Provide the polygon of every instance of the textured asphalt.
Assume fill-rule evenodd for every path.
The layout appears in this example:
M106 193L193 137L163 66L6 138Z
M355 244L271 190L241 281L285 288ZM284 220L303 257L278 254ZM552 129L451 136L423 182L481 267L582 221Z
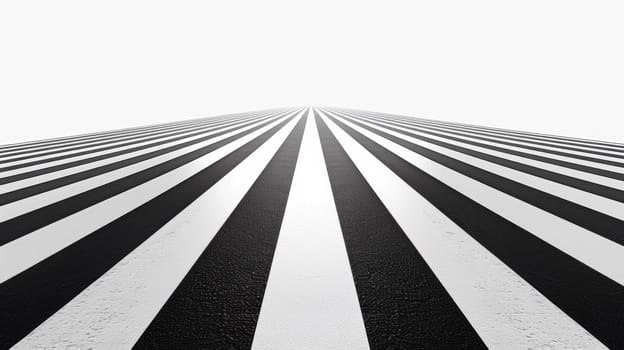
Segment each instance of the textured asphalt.
M347 315L359 331L350 333L362 348L378 349L460 349L505 348L507 339L514 339L513 348L624 348L624 181L624 145L335 108L288 108L193 120L0 147L0 211L0 262L0 349L64 348L209 349L247 349L264 345L305 347L304 334L333 343L342 331L328 321L309 335L301 331L338 314ZM304 131L317 138L320 143L312 155L324 161L329 181L321 190L308 185L318 174L305 171L306 180L291 182L298 159L317 159L299 152ZM299 213L292 219L316 230L297 231L300 250L276 246L289 197L299 200ZM225 203L200 220L170 236L163 226L187 221L183 212L216 199ZM306 206L313 198L311 190L333 200L330 217ZM254 333L260 319L260 331L267 322L289 334L274 343ZM317 220L331 221L341 245L319 234ZM351 293L317 293L331 285L348 286ZM303 283L277 277L281 266ZM346 273L332 279L322 272L333 267ZM284 293L273 303L271 289L275 284ZM351 307L347 313L330 306L343 301ZM317 253L328 247L340 260ZM306 118L314 118L315 128L306 130ZM164 271L144 272L159 263ZM262 312L264 294L269 280L269 292ZM232 190L231 184L240 181L245 185ZM300 237L315 237L314 245ZM156 284L170 289L149 289Z
M2 303L0 310L0 348L10 346L22 338L107 271L220 179L280 129L291 118L289 118L213 164L167 191L126 214L0 285L0 299ZM34 216L33 222L37 225L42 225ZM229 142L232 137L223 141ZM103 195L110 195L109 191Z
M486 349L484 344L413 245L369 185L321 119L316 118L333 194L356 286L371 349Z
M190 270L136 344L134 349L249 349L251 345L285 209L303 134L306 118L301 118L290 134L228 219Z
M330 118L364 147L447 216L526 280L544 295L592 333L608 344L624 344L624 334L621 330L624 323L624 291L618 283L606 277L521 228L474 201L377 144L335 118ZM405 146L415 149L419 146L405 143ZM395 139L391 134L388 138Z

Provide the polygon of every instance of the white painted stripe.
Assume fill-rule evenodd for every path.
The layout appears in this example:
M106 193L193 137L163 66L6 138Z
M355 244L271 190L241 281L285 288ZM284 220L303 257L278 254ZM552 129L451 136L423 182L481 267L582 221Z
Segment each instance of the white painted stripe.
M603 156L587 153L590 151L595 151L602 152L613 155L622 155L622 150L613 149L607 150L593 148L588 145L566 144L558 143L554 140L536 140L518 135L513 135L494 133L488 130L482 130L475 128L462 127L440 122L436 122L414 118L409 119L405 118L394 118L381 115L376 115L372 113L353 113L392 122L396 122L413 126L425 126L434 128L437 130L460 132L465 135L485 137L506 142L515 142L534 147L540 147L567 152L605 159L610 159L616 161L622 161L615 158L610 158L607 156ZM560 147L568 147L579 148L576 151L562 148ZM544 142L546 145L530 143L532 142ZM507 137L512 139L504 139Z
M308 118L281 229L255 334L252 348L258 350L273 349L369 349L362 317L333 198L314 118Z
M572 155L579 155L589 157L593 159L613 161L622 163L622 159L606 156L584 153L586 152L568 150L555 147L550 147L522 142L505 140L501 140L490 137L457 131L460 135L451 134L447 129L429 126L425 128L421 125L410 123L404 123L377 118L373 118L386 124L399 125L405 127L407 124L422 131L433 132L440 133L451 137L455 137L498 147L515 150L531 154L535 154L555 159L560 159L596 167L603 168L614 171L623 172L622 167L608 165L592 160L590 161L582 160L569 156L560 156L544 151L530 150L519 146L527 146L540 148L546 150L550 150L562 152ZM516 145L508 145L502 144L499 142L509 142ZM488 140L475 139L474 136L486 138ZM435 130L426 129L430 128Z
M408 129L403 127L394 126L399 129L415 135L419 135L457 145L470 149L500 157L554 172L603 185L617 189L624 190L624 181L614 179L590 173L548 163L518 156L513 155L506 153L492 150L455 141L449 140Z
M51 348L102 349L116 349L131 348L141 335L249 189L298 121L299 117L291 121L234 169L132 252L17 344L14 349L47 349Z
M611 142L599 140L583 139L557 135L540 134L523 131L500 129L473 125L444 122L440 122L432 120L423 119L423 121L444 125L449 125L466 129L482 131L490 133L494 132L504 134L505 136L524 137L534 137L540 139L537 141L542 141L561 144L562 142L573 143L569 146L575 146L591 148L600 147L605 147L614 152L620 152L624 151L624 144L615 142Z
M59 145L98 138L106 137L114 135L121 135L138 132L142 131L168 127L182 124L196 122L207 119L206 117L202 118L192 119L187 120L151 125L121 129L116 129L107 131L67 136L65 137L37 140L5 145L0 146L0 154L23 150L28 147L33 147L32 149L48 146L52 144ZM221 119L221 116L216 116L213 120Z
M33 141L22 144L8 145L4 145L0 146L0 154L1 156L19 151L23 151L34 152L48 146L62 146L74 144L78 142L96 140L108 137L115 136L129 135L147 131L162 129L178 125L187 124L185 123L169 123L166 125L158 125L141 127L123 130L116 130L108 131L92 134L73 136L63 138ZM187 123L202 121L200 119L192 121L187 121Z
M31 177L6 184L0 185L0 193L6 193L18 189L62 177L68 175L118 161L183 143L203 137L224 130L232 129L240 126L233 125L229 123L219 126L209 127L203 130L195 130L188 133L193 133L203 131L201 135L186 137L184 139L165 143L157 146L153 146L140 150L80 165L49 173ZM61 160L8 171L4 173L0 176L10 176L61 164L64 164L97 156L109 154L115 152L132 148L143 145L161 141L166 141L172 138L187 136L186 132L185 134L166 137L158 140L154 140L117 148L111 150L101 151L69 159ZM265 116L245 121L242 125L258 121Z
M491 130L512 135L518 135L521 137L525 135L554 141L561 140L568 142L573 142L578 143L592 147L592 144L597 143L601 146L610 147L621 150L624 148L624 144L615 142L596 140L577 138L566 136L546 134L535 133L523 131L505 129L493 127L479 126L453 122L440 121L438 120L422 118L383 113L376 113L381 115L396 119L413 119L436 123L447 124L469 128L483 130ZM367 111L341 109L341 111L347 111L359 113L372 113Z
M152 158L80 181L13 202L2 206L2 210L0 213L0 222L10 219L31 211L97 187L159 164L174 158L204 147L245 131L256 126L259 122L240 128L236 127L232 127L230 132L202 142L171 152ZM198 138L221 131L221 129L195 137ZM284 117L276 119L270 118L276 120L283 120Z
M581 155L616 161L623 161L616 156L622 156L622 150L608 150L592 148L588 146L555 143L554 141L536 140L515 135L502 135L485 131L469 129L421 121L414 121L412 122L402 121L414 126L427 126L439 131L451 131L458 132L465 136L473 136L484 137L495 142L512 142L533 147L538 147ZM609 154L607 155L596 155L591 151L594 151ZM568 149L564 147L569 147L574 149ZM538 141L539 144L533 143Z
M580 261L618 283L624 286L624 270L620 267L624 265L624 247L618 244L527 203L450 169L352 123L343 118L342 121L405 160L448 185L456 190L541 239ZM393 136L401 135L397 133Z
M478 140L472 140L485 144L525 153L528 154L536 155L552 159L559 160L586 166L602 169L619 173L624 173L624 167L605 164L590 160L583 160L567 156L556 155L551 153L527 149L515 146L503 145L493 142ZM601 156L591 155L592 160L601 158ZM448 135L451 136L458 137L465 140L468 138L455 135ZM563 152L572 153L566 150L559 150ZM421 130L425 130L417 126L413 126ZM386 124L395 123L393 122L386 122ZM622 160L615 159L615 161L620 161ZM445 134L449 133L443 132Z
M353 119L376 129L392 134L405 140L467 163L528 186L593 209L624 221L624 203L616 201L555 182L496 164L471 156L411 137L396 132L383 127L378 126L361 119ZM456 142L452 141L448 143L460 144Z
M261 113L268 113L272 111L276 113L280 111L286 111L286 108L282 108L278 109L271 109L230 114L207 117L201 117L190 119L158 124L136 127L117 129L101 132L97 132L85 134L73 135L62 137L8 144L0 146L0 153L12 152L17 150L21 150L25 147L33 147L31 146L42 147L47 146L53 143L64 143L84 140L88 138L98 137L97 138L118 134L140 131L158 127L158 128L167 127L183 123L190 123L205 120L223 121L237 116Z
M181 140L166 143L162 145L149 147L145 149L124 154L81 165L75 166L41 175L31 177L6 184L0 185L0 193L4 193L64 176L69 174L73 174L81 171L94 168L98 166L133 157L141 154L175 145L199 138L219 127L210 127L202 130L195 130L180 135L170 136L165 136L158 140L144 141L131 145L96 152L66 159L58 160L2 172L0 176L7 177L26 173L37 170L70 163L98 156L110 154L118 151L122 151L139 146L148 145L156 142L167 141L173 138L186 136L191 133L202 131L206 134L195 136L187 137Z
M476 241L421 196L376 158L327 118L323 118L354 163L426 261L440 281L488 347L495 349L543 349L554 348L605 349L603 345Z
M8 176L18 172L22 172L40 168L63 162L67 162L87 158L91 156L113 152L117 150L127 149L143 143L154 142L158 140L144 141L145 139L157 136L163 139L168 138L169 134L180 131L187 131L186 133L198 131L201 129L215 127L225 124L230 124L239 120L247 119L249 118L241 118L235 120L223 122L205 122L191 126L182 127L169 130L165 133L158 135L149 134L137 136L134 140L126 138L117 140L105 140L107 144L92 145L88 144L84 145L78 145L80 148L72 150L64 150L67 148L77 147L73 145L60 149L39 151L34 154L28 154L13 156L12 160L26 156L31 156L31 158L0 164L0 168L19 165L36 161L42 161L61 156L70 157L64 160L54 161L18 169L0 172L0 176ZM86 151L94 150L103 147L115 147L108 150L94 152L87 155L73 156L78 153ZM135 144L127 146L118 146L128 142L135 142ZM57 153L37 156L39 154L43 154L52 151ZM98 140L93 142L100 142Z
M31 266L114 220L167 190L222 158L237 149L280 122L282 118L234 141L208 154L160 176L53 223L10 242L0 247L0 284Z
M52 146L58 146L62 147L72 145L76 143L88 141L90 143L99 141L105 138L115 136L124 137L129 135L133 135L144 132L148 132L180 127L207 122L214 123L219 123L233 120L237 118L259 114L266 114L277 113L281 111L286 111L286 109L272 110L253 111L241 113L210 117L205 117L170 123L134 128L115 130L92 134L74 136L70 136L65 138L36 141L30 142L26 144L14 146L0 146L0 156L4 156L8 153L12 153L18 151L25 151L34 152L40 150L45 147ZM26 147L34 147L35 148L23 149Z
M186 125L174 126L167 128L158 128L154 130L147 130L134 133L117 135L114 137L110 137L114 135L107 135L108 138L88 140L83 140L80 142L85 142L84 144L76 145L79 141L58 145L49 145L36 149L16 151L20 154L15 154L1 155L0 157L2 161L10 161L14 159L25 157L32 157L26 161L44 159L51 156L42 155L48 152L58 152L54 155L59 154L68 155L83 150L91 149L97 147L105 146L107 144L96 144L102 142L110 142L110 144L114 144L128 141L133 138L143 138L151 136L154 132L173 131L191 127L194 125L198 126L207 123L205 120L194 124ZM71 148L79 145L80 150L70 150L67 148ZM23 163L24 161L18 161L14 163L7 163L11 165Z

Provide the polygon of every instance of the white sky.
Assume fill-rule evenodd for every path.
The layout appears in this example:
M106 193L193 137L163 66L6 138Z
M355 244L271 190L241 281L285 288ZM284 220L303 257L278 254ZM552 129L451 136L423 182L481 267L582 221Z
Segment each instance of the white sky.
M171 1L107 1L2 1L0 9L0 144L265 108L299 105L327 105L424 116L447 120L624 142L624 1L377 1Z

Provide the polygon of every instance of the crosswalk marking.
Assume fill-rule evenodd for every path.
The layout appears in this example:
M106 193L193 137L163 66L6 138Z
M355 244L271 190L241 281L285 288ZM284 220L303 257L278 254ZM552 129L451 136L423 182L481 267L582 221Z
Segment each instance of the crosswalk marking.
M524 149L520 150L512 147L502 147L491 145L487 145L481 142L467 140L463 139L462 142L490 149L499 150L503 152L547 163L585 172L618 180L624 180L624 175L621 170L622 163L617 162L609 165L601 164L596 163L600 160L593 158L588 158L583 160L567 158L563 156L543 153L534 150L528 151ZM424 132L430 135L430 132ZM449 139L449 136L444 137Z
M347 350L368 349L368 345L361 313L328 179L314 118L308 118L295 171L292 185L260 314L254 338L253 348L258 350L303 348Z
M216 349L239 348L250 348L279 231L284 213L307 116L307 111L281 145L232 213L200 256L135 345L135 349L168 348L211 348Z
M359 122L353 122L358 125L396 143L433 161L477 181L485 184L534 206L542 209L615 242L624 245L624 237L618 234L618 229L624 229L624 222L599 212L584 207L568 200L556 197L549 193L541 191L510 179L446 155L403 138L363 124ZM446 144L439 144L449 148L454 148ZM483 154L479 157L486 158L488 154Z
M115 144L114 147L107 147L67 154L57 155L51 156L45 159L33 161L34 160L25 161L0 168L0 183L4 184L12 184L18 181L35 177L40 176L72 167L88 164L102 160L106 160L113 157L123 157L130 153L143 153L142 150L149 147L164 148L158 146L172 144L178 144L191 139L197 138L207 132L255 120L258 116L231 121L210 123L204 126L181 132L169 133L152 138L140 140L135 140L130 143Z
M589 180L595 183L599 183L616 189L623 190L624 186L621 180L593 173L579 169L575 169L556 164L551 163L541 160L524 157L519 153L513 153L506 152L506 148L489 149L473 144L468 144L461 141L463 139L445 139L438 136L423 133L406 126L397 126L393 123L392 126L414 135L425 136L432 139L446 142L446 143L463 147L474 151L485 152L492 155L514 161L521 164L531 165L537 169L544 170L548 170L555 173L567 175L578 180ZM536 153L541 156L543 154Z
M468 131L446 126L446 127L419 122L399 122L389 119L382 119L389 123L397 125L404 124L422 130L449 136L457 136L477 141L487 145L492 145L508 147L512 149L529 151L529 153L538 154L545 154L556 155L560 153L563 157L572 158L579 156L584 157L591 156L591 161L607 160L616 162L624 156L615 151L607 152L589 148L581 148L564 145L558 145L506 136L488 134L478 131ZM579 160L584 158L575 158Z
M117 169L104 169L109 171L105 171L80 181L76 181L64 186L56 187L47 190L35 195L31 195L23 199L12 202L6 205L0 217L0 221L4 221L58 201L122 178L135 173L215 143L236 134L250 129L257 125L257 123L233 129L226 128L204 134L199 137L204 138L215 134L215 136L195 144L176 150L131 164L126 165ZM114 159L108 159L105 164L101 164L102 167L110 166L110 164L124 160ZM54 181L54 179L46 179L32 185ZM95 167L88 169L77 170L76 172L93 170ZM220 133L228 131L225 133L216 137L215 133ZM197 138L193 138L185 141L186 143ZM72 174L72 172L67 172L66 176Z
M77 144L43 147L34 151L29 151L17 152L11 156L5 155L0 164L9 163L9 166L18 164L22 167L35 163L73 157L98 151L105 150L127 145L145 140L151 140L166 134L188 130L193 130L213 124L219 125L222 122L200 122L182 128L176 127L163 130L158 130L142 135L121 136L113 139L101 139L90 142L81 142ZM5 170L8 165L4 165L3 170Z
M372 187L418 249L487 345L494 349L502 348L513 349L542 348L550 347L599 349L604 347L573 321L459 227L428 202L328 119L325 119L329 126Z
M298 121L302 112L232 171L160 229L146 241L20 342L16 345L17 349L51 348L59 345L78 348L129 348L135 343L201 253L212 239ZM111 326L102 328L103 323Z
M253 132L204 156L150 181L146 182L80 211L30 233L20 238L0 246L0 281L3 282L24 270L94 231L137 207L141 204L174 186L190 176L200 171L231 152L276 124L270 124Z
M624 274L621 267L624 262L624 145L613 143L340 108L280 108L0 146L0 348L137 348L223 348L286 349L290 348L379 349L395 348L596 349L624 347Z
M240 113L215 117L193 119L184 121L160 124L150 126L122 129L105 132L65 137L56 139L52 139L2 146L0 146L0 154L4 155L10 153L27 150L34 151L51 146L57 146L61 147L82 142L88 143L93 141L109 139L114 139L120 136L138 134L146 132L169 129L180 126L192 125L206 120L211 123L218 123L254 115L260 113L278 112L279 108L275 110L265 110L261 111Z
M392 118L397 120L410 121L423 121L429 123L448 126L454 126L471 130L480 130L495 134L519 136L528 139L545 140L560 144L575 144L600 149L600 147L612 147L612 149L616 149L624 150L624 144L612 142L600 141L585 139L551 135L535 133L523 131L511 130L499 128L478 126L454 122L447 122L436 120L413 117L409 117L376 112L375 115ZM371 114L372 112L358 110L340 109L339 110L349 111L364 114Z
M423 141L414 138L410 136L400 134L380 127L386 132L411 142L421 144L428 148L479 167L489 171L540 190L554 194L559 197L568 199L587 207L592 208L619 219L624 219L624 203L589 192L584 191L552 180L547 179L511 168L486 160L450 149L445 148ZM495 154L510 159L515 157L491 150L490 154ZM446 141L453 145L462 145L454 141ZM375 127L375 125L362 121L364 124ZM473 149L470 145L465 147ZM612 191L618 191L615 189L609 189ZM522 161L526 164L526 160Z
M396 348L423 349L436 349L459 348L482 349L486 346L438 279L416 247L412 245L405 233L371 187L322 119L317 116L325 159L357 290L371 348L376 349ZM397 329L410 336L404 337L396 334Z
M479 203L552 245L558 248L624 286L624 271L618 267L624 264L624 246L615 243L551 214L530 205L522 201L438 164L357 126L349 125L404 159Z
M494 213L488 208L477 203L435 177L428 174L370 140L356 131L340 124L342 128L366 147L371 152L420 193L517 273L600 340L608 346L620 340L612 319L620 319L622 286L600 274L554 247L545 243L520 227ZM383 133L384 137L408 147L415 146ZM419 151L425 154L432 154L429 150L420 147ZM493 184L491 176L483 181L489 185ZM505 231L505 235L497 234Z

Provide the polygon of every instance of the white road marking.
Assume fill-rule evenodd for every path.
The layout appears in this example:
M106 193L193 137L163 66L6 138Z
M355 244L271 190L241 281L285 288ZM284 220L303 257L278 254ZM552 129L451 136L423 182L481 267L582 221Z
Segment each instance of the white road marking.
M326 123L357 167L426 261L487 346L493 349L561 348L604 349L603 345L525 281L425 199L329 119L324 117ZM425 168L429 167L421 162L418 167Z
M287 124L223 178L127 256L17 344L14 349L47 349L51 348L102 349L128 349L133 346L215 235L249 189L299 120L301 113Z
M422 170L496 213L519 226L534 235L587 265L618 283L624 286L624 270L620 267L624 265L624 247L592 232L505 193L448 168L350 122L345 118L341 118L345 123ZM398 133L387 131L395 136L409 138Z
M290 349L369 349L361 312L331 189L314 118L310 116L307 122L280 233L256 330L252 348L257 350Z
M0 284L8 279L101 227L169 189L222 158L245 144L285 119L284 117L184 165L124 192L114 196L10 242L0 247Z

